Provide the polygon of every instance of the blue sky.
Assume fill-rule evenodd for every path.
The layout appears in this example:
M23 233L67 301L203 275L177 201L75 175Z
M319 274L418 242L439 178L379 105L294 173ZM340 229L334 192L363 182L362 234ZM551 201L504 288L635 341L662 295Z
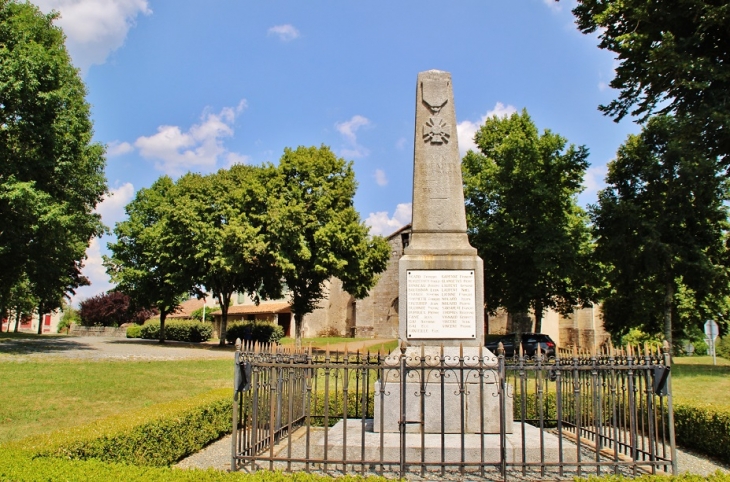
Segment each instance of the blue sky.
M452 72L460 149L466 152L475 131L487 116L527 109L540 130L549 129L590 150L590 166L580 203L592 203L605 175L605 167L628 134L639 130L629 119L617 124L596 109L617 95L607 85L613 77L615 62L611 54L597 49L597 37L581 35L573 24L572 1L528 0L465 0L457 2L372 0L367 2L302 0L257 2L238 0L35 0L43 11L59 10L69 50L88 87L97 141L108 145L107 172L111 195L97 208L108 226L124 219L124 208L138 189L147 187L163 173L176 177L188 171L208 173L235 163L277 162L285 147L327 144L340 156L353 161L359 186L354 204L375 234L388 234L410 221L416 78L418 71L437 69ZM100 258L110 238L92 241L85 270L93 285L79 289L74 302L110 289Z

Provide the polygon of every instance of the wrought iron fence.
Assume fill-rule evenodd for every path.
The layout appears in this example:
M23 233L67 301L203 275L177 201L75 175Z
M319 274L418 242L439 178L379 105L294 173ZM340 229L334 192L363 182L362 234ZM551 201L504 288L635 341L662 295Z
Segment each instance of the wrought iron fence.
M392 354L364 352L318 352L238 345L236 353L236 394L233 407L232 470L282 469L289 471L320 471L333 474L354 473L418 477L453 474L504 480L529 474L565 478L580 475L613 473L631 475L640 472L677 472L675 450L668 345L660 351L647 348L642 352L608 350L598 353L559 352L555 358L518 356L509 359L480 348L403 347Z

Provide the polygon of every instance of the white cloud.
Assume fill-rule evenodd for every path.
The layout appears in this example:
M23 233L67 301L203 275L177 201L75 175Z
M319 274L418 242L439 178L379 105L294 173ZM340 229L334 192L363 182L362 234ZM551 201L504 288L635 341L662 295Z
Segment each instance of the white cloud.
M113 141L107 144L107 157L114 157L119 156L125 154L134 150L133 146L127 142Z
M84 74L91 65L104 63L111 52L122 46L130 29L135 25L136 19L139 14L148 15L152 13L147 0L33 0L35 4L45 13L55 10L61 13L61 18L55 22L62 28L67 37L66 45L76 65Z
M356 132L362 127L370 126L370 121L362 115L355 115L350 120L340 123L336 123L335 126L337 130L345 139L348 145L349 146L340 150L340 154L345 157L352 158L358 158L367 156L370 151L365 147L358 144Z
M404 137L400 137L396 143L396 147L397 149L402 151L405 147L407 142L407 139Z
M226 162L227 160L226 167L228 168L234 165L239 164L247 164L250 160L250 156L233 153L231 152L226 155Z
M87 277L91 283L90 286L82 286L76 290L76 294L71 297L71 305L78 306L79 302L89 298L108 291L114 286L111 282L103 264L101 249L101 240L94 237L91 241L86 253L87 257L82 270L83 275Z
M134 196L135 191L134 186L128 182L118 187L112 189L96 207L95 211L102 216L102 221L108 226L113 228L116 223L124 219L126 215L124 208L131 201Z
M543 0L543 3L551 10L555 12L558 12L562 10L562 6L561 3L555 0Z
M594 198L598 191L606 187L605 178L608 172L608 169L606 165L596 165L588 168L584 177L583 184L585 190L583 191L582 196L587 198L589 197Z
M154 165L157 169L174 176L188 170L201 169L210 171L215 168L219 159L225 159L228 164L242 161L246 156L234 153L228 152L223 145L222 139L234 135L233 124L237 116L246 107L246 103L243 99L236 107L224 107L219 114L205 112L201 118L201 123L192 125L185 133L179 126L162 125L158 127L156 135L138 137L134 144L144 158L157 161Z
M476 150L477 148L474 142L474 136L479 128L488 118L496 116L501 117L509 116L517 111L515 107L510 105L505 106L502 102L497 102L494 108L486 113L478 122L473 122L468 120L457 123L457 132L460 155L464 156L468 150Z
M274 26L268 29L268 35L274 35L278 36L281 41L287 42L295 39L300 36L300 32L293 26L288 24Z
M374 176L375 179L377 184L382 187L388 184L388 180L385 173L382 169L376 169Z
M412 214L412 203L400 203L397 206L393 216L389 217L388 212L384 211L381 212L371 213L365 221L366 225L370 226L370 233L374 235L388 235L396 231L407 224L411 222Z

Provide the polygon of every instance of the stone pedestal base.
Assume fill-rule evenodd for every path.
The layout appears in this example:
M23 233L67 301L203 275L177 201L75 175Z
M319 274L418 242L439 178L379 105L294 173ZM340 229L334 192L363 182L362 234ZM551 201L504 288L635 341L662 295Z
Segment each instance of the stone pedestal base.
M462 402L463 404L463 433L484 434L500 433L500 419L498 386L494 383L486 383L482 384L467 382L465 386L465 392L462 400L459 383L449 382L443 384L443 411L442 407L442 383L431 382L426 384L422 395L420 383L406 383L406 431L420 433L422 419L425 433L432 434L448 433L446 434L462 433ZM383 408L381 426L381 380L375 384L375 410L374 431L379 432L382 426L383 432L399 432L401 393L401 385L396 382L388 382L383 388L382 404ZM512 394L508 387L508 396L506 401L505 428L507 434L513 432ZM483 414L483 429L480 415L480 406ZM421 417L423 407L425 415Z

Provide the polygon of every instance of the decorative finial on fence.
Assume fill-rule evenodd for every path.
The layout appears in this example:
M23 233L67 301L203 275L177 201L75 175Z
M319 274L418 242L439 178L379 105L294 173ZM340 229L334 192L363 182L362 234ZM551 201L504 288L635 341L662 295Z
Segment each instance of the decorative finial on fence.
M497 355L500 356L504 356L505 351L503 343L501 341L498 343L497 350Z
M237 351L241 351L242 345L242 343L240 338L237 338L235 342L235 350Z
M665 355L669 353L670 351L670 345L668 341L666 340L664 340L662 344L662 351Z
M400 350L402 355L405 355L406 349L406 344L404 340L401 340L400 346Z

